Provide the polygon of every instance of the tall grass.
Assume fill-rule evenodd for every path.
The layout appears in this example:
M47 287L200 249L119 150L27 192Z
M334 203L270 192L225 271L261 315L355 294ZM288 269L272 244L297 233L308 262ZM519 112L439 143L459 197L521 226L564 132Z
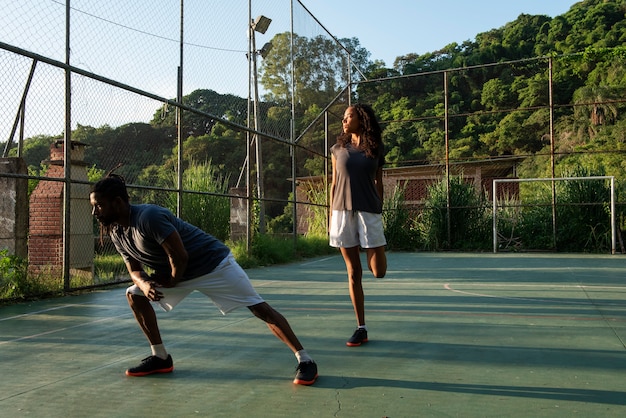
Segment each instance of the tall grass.
M192 162L183 175L183 190L182 203L181 218L223 241L229 237L230 231L230 201L228 197L215 195L206 193L227 194L229 178L219 174L217 169L212 165L210 160L202 164ZM166 199L168 208L175 209L177 203L175 194L168 194ZM173 179L174 185L178 178L174 175Z
M428 194L423 211L417 225L424 247L429 250L462 249L484 250L489 248L491 240L490 234L491 219L488 210L489 205L484 195L477 190L473 184L466 182L462 176L452 176L450 180L450 208L447 207L447 185L445 179L428 187Z
M610 250L611 227L610 222L610 189L606 180L587 180L583 181L562 181L557 184L557 248L561 251L569 251L602 252ZM569 177L579 177L595 175L600 176L604 173L591 174L583 168L578 168L566 176Z
M329 246L327 238L316 236L308 237L298 236L294 248L294 242L293 237L275 236L269 235L255 234L249 253L247 250L245 241L227 242L237 261L244 268L251 268L276 264L282 264L295 261L300 259L336 253L336 249Z
M327 237L328 227L327 193L326 188L316 188L311 185L310 184L307 190L307 195L309 202L313 203L313 205L308 205L307 210L309 214L308 221L307 236L316 237Z
M610 201L610 189L607 180L597 180L562 180L555 182L556 210L556 234L554 236L552 204L552 183L548 182L529 183L520 189L519 198L508 197L500 201L501 209L498 213L498 229L500 236L501 250L541 250L579 252L608 252L611 246ZM577 167L563 177L604 176L602 169L591 173L583 168Z
M415 250L419 245L419 234L416 228L415 219L411 215L405 203L405 194L406 184L402 185L396 185L391 194L383 202L383 219L384 231L387 242L387 248L390 250L399 250L406 251Z
M60 292L63 285L62 281L58 276L53 276L45 273L35 274L28 273L28 264L27 260L14 255L9 254L7 250L0 250L0 299L23 299L38 295Z

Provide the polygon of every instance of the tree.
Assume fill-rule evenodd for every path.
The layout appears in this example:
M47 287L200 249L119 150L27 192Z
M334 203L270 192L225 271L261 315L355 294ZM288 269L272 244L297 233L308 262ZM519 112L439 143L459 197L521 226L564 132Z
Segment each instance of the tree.
M183 97L183 104L201 112L216 116L218 118L212 118L200 113L196 113L192 111L183 111L183 134L187 136L200 136L209 134L220 118L244 126L246 125L247 111L247 99L243 99L233 95L227 94L220 94L212 90L204 89L198 89L188 95ZM169 136L175 136L177 123L176 116L176 110L168 105L165 105L156 111L151 122L152 126L166 129Z
M367 68L370 63L369 58L370 53L359 45L358 38L342 39L340 45L332 39L321 35L312 38L308 38L294 34L293 41L294 48L293 52L295 80L295 103L301 107L305 108L313 104L317 104L323 107L331 101L348 83L347 77L348 67L348 54L346 50L350 53L350 62L358 68ZM292 88L291 45L291 35L288 31L275 35L271 41L272 48L262 61L259 69L261 82L267 93L263 96L266 101L281 104L291 104Z
M28 167L39 168L43 160L48 160L50 156L50 147L55 141L64 139L62 136L37 135L24 141L23 148L23 156ZM17 147L12 147L9 152L9 156L13 157L17 155Z
M589 136L592 137L597 133L597 127L615 122L618 115L618 109L616 101L623 93L623 89L618 90L607 86L592 85L583 87L575 91L573 97L575 105L575 115L586 116L590 121L588 132Z

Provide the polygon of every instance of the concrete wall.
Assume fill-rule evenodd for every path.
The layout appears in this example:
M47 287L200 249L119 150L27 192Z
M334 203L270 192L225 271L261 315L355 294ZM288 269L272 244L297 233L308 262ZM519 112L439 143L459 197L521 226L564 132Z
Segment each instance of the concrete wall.
M7 249L10 253L23 258L27 258L27 241L29 221L28 196L28 183L27 179L4 177L0 175L0 249ZM0 174L27 174L27 166L22 158L0 158Z

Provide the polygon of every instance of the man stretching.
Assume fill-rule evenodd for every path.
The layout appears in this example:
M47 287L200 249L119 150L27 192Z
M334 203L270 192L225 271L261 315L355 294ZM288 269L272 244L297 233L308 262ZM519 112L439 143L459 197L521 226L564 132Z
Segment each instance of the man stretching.
M247 275L237 263L228 247L211 235L173 215L170 211L160 206L148 204L134 205L129 203L129 198L124 179L120 175L110 174L93 186L90 196L93 214L100 223L103 232L108 233L117 250L123 258L134 284L127 289L126 294L128 302L139 325L150 343L152 353L137 366L126 370L127 376L143 376L155 373L168 373L173 371L173 362L162 341L155 312L150 302L158 303L165 311L170 311L192 291L197 290L209 297L223 314L245 305L257 317L264 321L275 336L285 343L294 353L298 361L294 384L312 385L318 376L316 364L304 349L286 319L259 296L251 284ZM149 276L142 267L148 267L155 272Z

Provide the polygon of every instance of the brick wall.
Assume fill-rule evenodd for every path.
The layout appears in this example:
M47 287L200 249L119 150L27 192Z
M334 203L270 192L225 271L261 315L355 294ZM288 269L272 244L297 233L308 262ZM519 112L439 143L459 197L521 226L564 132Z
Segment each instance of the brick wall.
M30 272L62 273L64 261L63 235L64 221L64 182L41 180L31 195L29 214L30 223L28 247ZM94 253L93 222L89 200L89 185L72 183L70 197L71 214L67 237L70 275L79 275L83 277L92 277ZM46 177L63 179L65 175L63 143L60 141L51 145L49 161L44 162L50 165L46 173ZM84 163L84 144L73 141L70 154L71 162L71 180L87 181L86 163Z
M31 195L29 207L30 218L29 255L29 265L32 270L39 270L44 266L63 266L63 244L62 235L63 219L62 215L63 205L63 182L41 180ZM45 176L62 178L64 174L63 166L51 165Z

